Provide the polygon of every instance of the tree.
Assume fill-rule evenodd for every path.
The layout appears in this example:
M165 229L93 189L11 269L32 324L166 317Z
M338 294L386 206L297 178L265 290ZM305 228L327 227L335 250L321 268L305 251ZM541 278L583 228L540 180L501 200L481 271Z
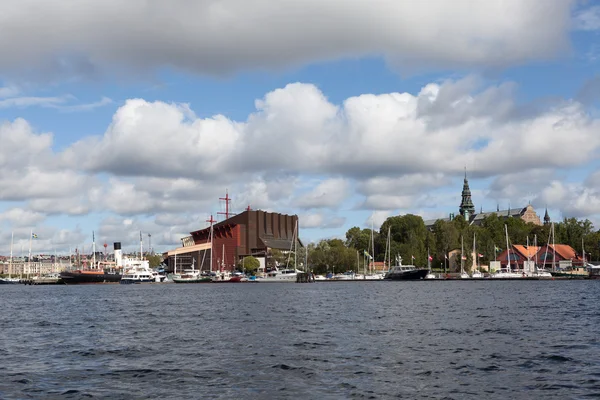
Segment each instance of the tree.
M238 268L243 271L245 270L246 272L255 273L258 268L259 268L260 264L259 260L252 256L247 256L238 262Z
M150 269L151 268L155 268L159 266L162 262L163 261L162 256L158 255L147 255L146 258L149 262Z

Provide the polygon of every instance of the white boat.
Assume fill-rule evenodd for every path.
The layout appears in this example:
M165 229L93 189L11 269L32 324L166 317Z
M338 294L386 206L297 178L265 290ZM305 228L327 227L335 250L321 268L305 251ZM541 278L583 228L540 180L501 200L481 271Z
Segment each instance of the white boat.
M507 257L507 268L503 268L498 272L489 276L493 279L517 279L525 277L525 273L522 272L512 271L510 265L510 247L507 228L507 226L505 223L505 235L506 239Z
M471 278L478 279L482 279L483 275L479 269L479 255L476 250L476 237L474 232L473 247L473 256L476 258L477 262L475 263L476 267L472 272L471 274Z
M296 269L281 269L274 267L266 271L262 276L257 274L256 279L257 282L296 282L297 274L302 272Z
M165 282L166 276L157 274L159 273L151 269L148 260L143 260L124 258L123 260L124 272L119 283L126 284L160 282Z

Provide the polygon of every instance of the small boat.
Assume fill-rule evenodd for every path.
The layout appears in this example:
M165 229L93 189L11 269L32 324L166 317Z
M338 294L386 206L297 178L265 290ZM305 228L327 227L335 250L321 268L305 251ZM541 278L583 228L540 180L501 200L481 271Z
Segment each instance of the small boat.
M267 270L267 272L262 276L256 276L256 281L259 282L296 282L297 274L302 271L295 269L279 269L276 267Z
M588 274L589 279L600 279L600 265L593 265L589 264L588 267L588 268L589 276Z
M175 283L209 283L213 281L211 274L206 272L202 272L196 269L184 269L181 274L177 274L172 276L172 281Z
M20 283L20 279L18 278L7 277L5 278L0 278L0 284L16 284Z

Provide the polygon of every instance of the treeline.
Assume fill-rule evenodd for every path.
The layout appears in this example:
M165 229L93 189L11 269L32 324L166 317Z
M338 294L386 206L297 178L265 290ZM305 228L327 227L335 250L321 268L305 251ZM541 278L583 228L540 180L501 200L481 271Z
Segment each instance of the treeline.
M347 231L345 241L338 239L323 240L308 246L308 264L316 273L354 271L362 271L365 265L362 251L368 250L376 261L383 261L386 248L388 229L390 233L390 250L392 257L401 256L405 264L413 264L419 266L427 266L428 251L432 258L432 268L438 268L444 261L444 256L453 250L461 250L461 237L464 238L464 251L467 258L466 265L471 265L472 259L473 236L475 235L477 252L483 255L481 262L486 263L494 259L496 254L506 249L505 223L507 227L510 244L535 244L541 246L553 241L550 235L551 225L535 225L516 218L499 217L493 214L485 218L480 226L470 225L459 215L451 221L438 220L430 231L426 227L421 216L409 215L389 217L382 225L379 231L373 231L374 245L374 252L370 250L371 230L354 227ZM592 223L588 220L579 220L575 218L566 218L562 221L554 224L555 244L567 244L574 248L578 254L582 254L582 242L588 260L600 260L600 231L595 231Z

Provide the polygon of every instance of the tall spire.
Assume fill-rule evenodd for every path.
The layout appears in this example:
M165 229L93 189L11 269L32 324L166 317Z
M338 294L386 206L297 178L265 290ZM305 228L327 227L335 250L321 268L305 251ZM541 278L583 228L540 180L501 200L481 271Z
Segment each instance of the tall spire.
M546 208L544 218L544 225L549 225L551 222L550 215L549 217L547 206Z
M466 166L465 167L465 174L463 186L461 203L459 208L459 212L465 219L465 220L469 221L470 217L475 214L475 208L472 201L471 197L471 193L467 177Z

